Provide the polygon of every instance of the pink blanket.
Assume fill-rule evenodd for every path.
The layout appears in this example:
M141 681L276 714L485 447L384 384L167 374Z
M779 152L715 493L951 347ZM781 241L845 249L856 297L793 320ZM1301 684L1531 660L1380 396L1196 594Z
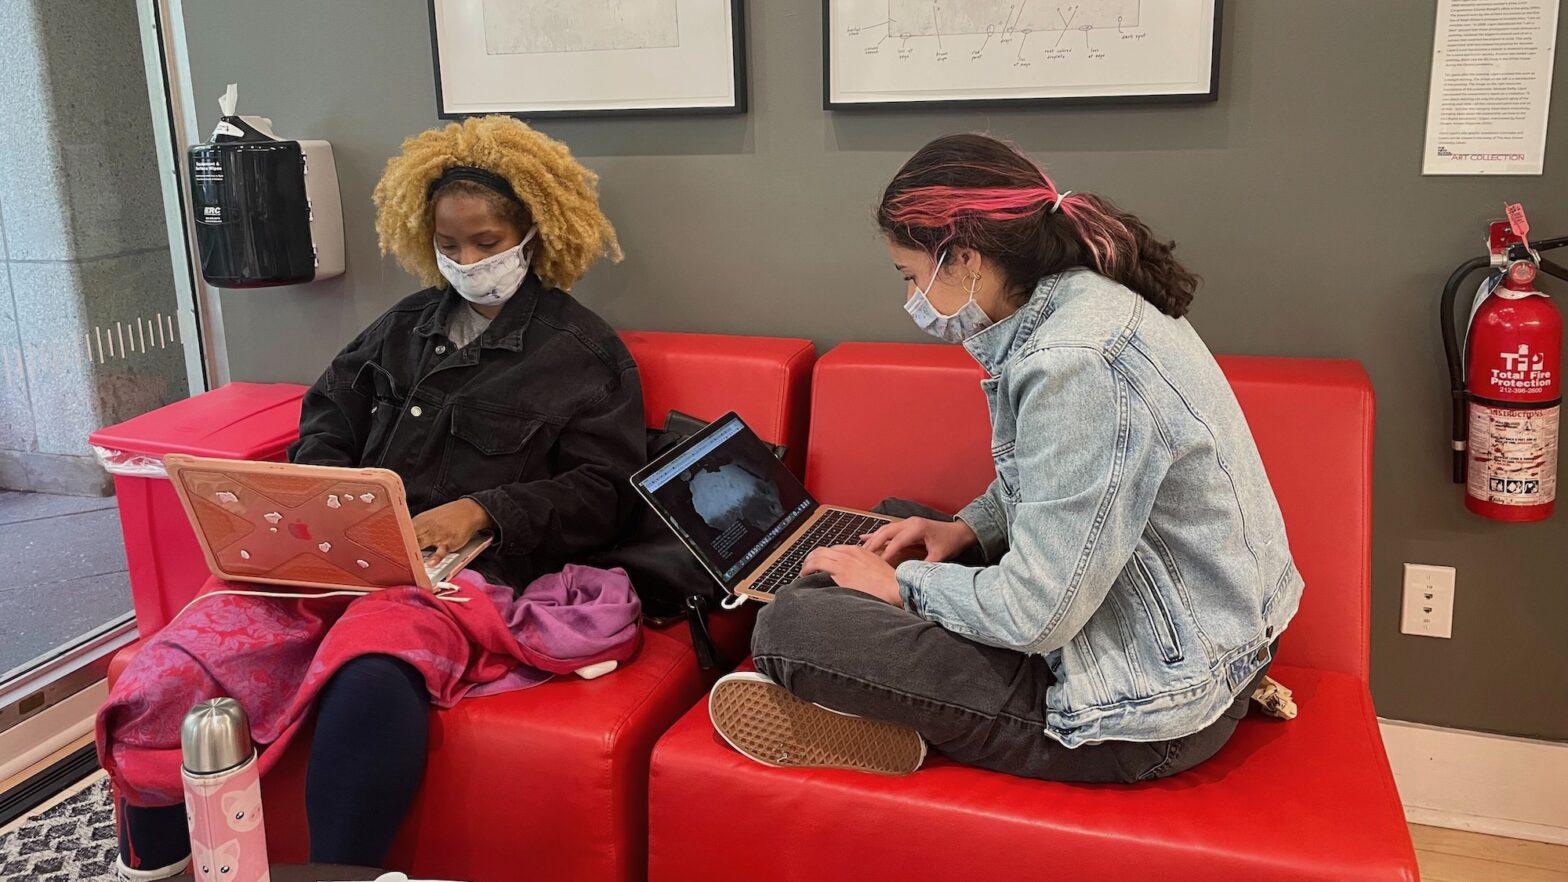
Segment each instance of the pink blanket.
M422 672L433 703L448 708L464 697L525 688L596 662L628 660L638 648L640 604L624 572L568 566L561 574L540 578L517 597L508 587L490 585L470 570L456 577L464 603L448 602L415 588L385 590L354 598L285 599L230 595L203 597L146 642L114 685L97 718L97 754L121 795L134 805L166 805L181 802L179 726L184 715L196 702L221 695L235 698L249 714L254 739L263 749L259 769L265 775L304 723L317 693L340 667L357 656L376 653L399 657ZM203 591L257 588L212 581Z

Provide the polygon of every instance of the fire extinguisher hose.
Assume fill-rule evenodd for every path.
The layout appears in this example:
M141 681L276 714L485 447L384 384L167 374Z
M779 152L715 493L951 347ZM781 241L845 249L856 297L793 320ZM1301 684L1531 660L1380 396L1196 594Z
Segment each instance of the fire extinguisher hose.
M1564 281L1568 281L1568 267L1546 258L1541 258L1538 263L1539 269L1547 274ZM1549 251L1568 246L1568 237L1561 237L1551 239L1539 240L1531 244L1536 253Z
M1476 271L1490 267L1490 260L1486 257L1477 257L1459 266L1448 279L1443 292L1440 317L1441 329L1450 378L1452 405L1452 443L1453 481L1457 484L1465 483L1466 456L1464 448L1467 438L1465 398L1465 376L1462 350L1455 317L1455 310L1457 295L1466 278Z

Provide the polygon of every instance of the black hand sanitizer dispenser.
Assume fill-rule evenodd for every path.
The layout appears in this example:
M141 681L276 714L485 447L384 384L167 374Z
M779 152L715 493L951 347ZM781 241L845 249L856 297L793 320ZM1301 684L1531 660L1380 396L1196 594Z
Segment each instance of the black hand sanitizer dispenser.
M236 86L230 85L221 102L223 115L208 142L189 148L189 159L195 227L203 278L217 287L239 289L300 284L338 276L345 269L341 205L331 146L328 142L278 139L266 118L235 116Z

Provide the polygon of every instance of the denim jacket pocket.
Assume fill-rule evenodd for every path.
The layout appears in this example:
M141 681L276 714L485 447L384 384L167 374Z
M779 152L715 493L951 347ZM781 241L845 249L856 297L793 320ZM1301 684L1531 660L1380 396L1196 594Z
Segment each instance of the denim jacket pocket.
M1151 633L1159 646L1164 660L1169 663L1181 661L1184 655L1177 633L1175 624L1152 569L1135 553L1125 570L1134 589L1134 594L1146 613Z
M1140 626L1133 604L1112 590L1102 606L1085 625L1084 636L1095 649L1096 660L1105 681L1110 703L1147 698L1151 691L1151 684L1145 672L1144 650L1139 648L1148 644L1147 639L1140 639L1137 633Z
M521 478L532 441L539 440L546 421L536 418L498 412L470 406L456 405L451 408L450 437L443 452L441 473L437 485L442 488L465 487L496 487L515 482Z

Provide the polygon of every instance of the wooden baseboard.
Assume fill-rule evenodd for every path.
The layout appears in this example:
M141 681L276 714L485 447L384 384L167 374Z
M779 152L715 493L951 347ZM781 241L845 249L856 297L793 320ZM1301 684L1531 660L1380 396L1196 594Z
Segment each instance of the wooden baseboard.
M70 748L78 739L92 735L96 713L107 697L107 683L100 681L0 734L0 780L9 783L14 779L22 779L35 765L46 764L50 757Z
M1568 778L1568 743L1551 742L1436 727L1381 719L1380 728L1408 820L1412 823L1568 845L1568 799L1563 788Z

